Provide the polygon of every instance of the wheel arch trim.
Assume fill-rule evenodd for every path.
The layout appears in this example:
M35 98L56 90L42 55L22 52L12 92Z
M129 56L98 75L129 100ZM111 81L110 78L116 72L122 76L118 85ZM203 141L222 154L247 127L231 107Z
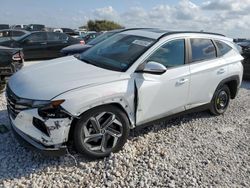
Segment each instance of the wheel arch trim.
M129 121L131 129L135 127L135 122L134 113L132 109L130 108L129 103L123 98L125 97L113 97L115 98L108 99L98 102L92 104L85 107L81 109L77 116L74 118L80 119L81 115L94 108L101 107L99 106L111 105L115 106L122 110L126 115Z
M231 98L234 99L237 95L240 85L239 86L240 82L240 78L239 75L234 75L232 76L231 76L227 78L224 79L219 83L214 92L219 88L224 85L227 84L228 86L230 90L230 92L232 92L232 90L228 84L229 83L233 81L236 81L237 85L236 91L234 91L233 92L234 92L232 96L232 93L231 94Z

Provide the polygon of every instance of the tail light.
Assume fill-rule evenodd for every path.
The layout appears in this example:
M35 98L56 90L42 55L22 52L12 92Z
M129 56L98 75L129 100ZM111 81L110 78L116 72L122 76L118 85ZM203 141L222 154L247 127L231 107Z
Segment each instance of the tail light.
M24 56L23 52L19 52L15 54L12 56L12 58L15 62L16 61L22 60Z
M86 41L82 40L81 39L80 44L84 44L83 45L86 43L84 42Z

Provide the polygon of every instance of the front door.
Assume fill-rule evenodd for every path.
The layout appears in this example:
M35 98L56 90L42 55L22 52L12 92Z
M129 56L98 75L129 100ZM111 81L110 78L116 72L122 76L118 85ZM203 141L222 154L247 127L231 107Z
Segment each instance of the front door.
M138 93L138 104L136 114L136 123L137 125L152 121L174 113L180 112L185 110L185 106L187 103L189 88L190 76L189 65L185 63L185 39L175 39L166 43L158 48L146 61L147 62L152 61L160 63L166 66L167 70L164 74L158 75L147 73L136 73L136 85Z
M47 35L47 57L50 58L54 58L62 56L61 52L60 54L61 49L69 45L68 40L68 36L66 34L62 33L52 32L48 32Z
M33 33L27 37L22 41L21 42L20 47L23 48L24 54L24 58L27 59L40 59L46 57L46 50L47 44L46 33L44 32L35 32L37 33Z

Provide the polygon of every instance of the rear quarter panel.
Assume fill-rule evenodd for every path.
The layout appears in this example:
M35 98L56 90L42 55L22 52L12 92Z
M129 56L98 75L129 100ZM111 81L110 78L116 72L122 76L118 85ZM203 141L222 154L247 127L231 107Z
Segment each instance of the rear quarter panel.
M243 67L242 62L243 58L238 52L233 49L229 53L224 56L223 57L228 64L228 77L235 76L239 75L240 81L239 85L241 84L243 75Z

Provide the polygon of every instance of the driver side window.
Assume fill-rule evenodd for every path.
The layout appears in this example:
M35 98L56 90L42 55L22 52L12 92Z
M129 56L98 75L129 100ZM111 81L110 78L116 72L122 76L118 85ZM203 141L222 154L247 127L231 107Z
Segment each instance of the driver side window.
M34 33L27 37L26 39L27 39L31 42L39 42L46 41L46 37L45 33L41 32L37 32L39 33Z
M175 40L168 42L160 47L148 58L147 62L152 61L154 61L163 65L167 67L173 67L183 65L185 64L185 40L183 39L177 39L179 40Z

